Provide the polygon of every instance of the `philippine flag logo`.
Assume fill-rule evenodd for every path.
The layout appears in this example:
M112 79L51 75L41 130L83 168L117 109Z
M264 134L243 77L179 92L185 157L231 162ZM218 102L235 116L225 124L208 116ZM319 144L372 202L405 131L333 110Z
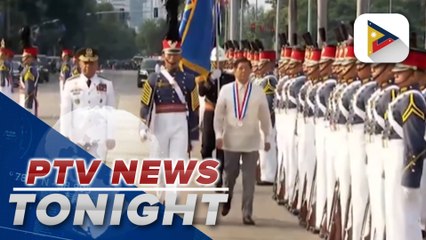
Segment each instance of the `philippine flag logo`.
M399 38L377 25L370 21L368 21L368 56L370 56L390 44L399 39Z
M362 62L367 63L398 63L403 61L408 56L409 50L409 24L407 19L401 14L363 14L358 16L354 25L354 52L357 59Z

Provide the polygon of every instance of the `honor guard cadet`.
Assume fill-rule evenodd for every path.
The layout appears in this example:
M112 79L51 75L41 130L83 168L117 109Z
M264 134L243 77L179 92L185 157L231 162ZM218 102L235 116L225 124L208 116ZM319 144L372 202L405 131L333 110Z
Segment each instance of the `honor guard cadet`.
M317 227L315 222L316 200L316 195L314 189L317 184L317 179L318 175L316 174L318 166L316 161L315 140L315 124L316 122L314 117L316 102L316 93L321 83L319 80L320 76L319 67L319 62L321 55L321 50L317 48L316 42L314 43L309 56L306 66L307 71L306 74L311 83L307 90L306 94L304 112L303 111L305 125L304 130L305 146L304 159L306 166L306 198L307 214L306 218L307 229L315 233L319 233L319 227Z
M364 123L366 115L366 110L367 102L376 89L376 82L371 77L370 64L364 63L357 61L357 67L358 77L362 85L355 93L350 108L348 120L349 130L348 134L349 150L349 155L351 174L352 215L353 215L352 224L353 228L352 233L352 239L359 239L363 237L362 229L363 229L364 220L369 218L365 216L368 199L368 191L364 188L368 186L367 173L365 144L365 131Z
M159 150L153 149L150 154L154 157L163 159L168 158L174 161L181 159L188 159L188 154L191 149L191 141L197 141L199 137L198 125L199 97L194 75L182 71L179 67L182 51L181 46L181 42L178 30L178 9L177 2L169 0L166 4L168 11L169 28L166 37L162 43L164 64L159 73L152 73L144 85L142 90L140 116L146 127L140 130L141 139L146 139L148 130L158 139Z
M378 134L377 138L373 139L380 144L379 152L383 155L379 155L373 156L380 161L378 164L383 165L383 171L380 175L380 179L384 177L384 196L385 204L384 202L386 218L385 223L386 236L395 236L397 235L392 235L396 229L391 229L393 218L395 218L395 211L396 210L392 209L394 199L389 199L393 196L390 194L394 186L392 182L386 176L390 174L391 169L389 168L388 161L389 161L388 156L391 150L389 147L389 139L384 137L387 123L387 112L390 101L391 102L396 98L399 88L394 82L393 75L392 78L387 80L380 84L380 87L382 90L376 98L373 104L373 111L372 109L375 124L373 132ZM373 68L373 75L374 73L374 66ZM382 68L386 66L385 64ZM374 161L374 157L372 160Z
M401 63L397 64L393 70L395 78L395 82L400 88L399 96L394 99L389 105L387 115L389 122L389 130L387 132L389 139L389 146L390 154L387 160L387 164L390 169L390 173L385 176L394 186L390 193L394 199L392 207L395 214L390 227L395 226L396 230L393 233L392 238L397 239L408 239L419 240L423 239L419 222L422 205L422 201L420 193L420 186L423 169L423 162L426 145L424 137L425 135L425 125L426 103L422 94L419 89L419 79L416 78L415 72L420 61L424 61L424 58L418 50L411 49L407 58Z
M302 86L305 82L306 78L303 74L302 66L304 59L305 51L296 45L293 49L290 62L288 67L289 71L288 72L292 79L290 81L287 94L288 99L287 104L288 128L287 127L286 145L284 154L284 158L288 165L285 169L288 169L288 179L286 188L289 193L289 208L293 214L297 215L298 211L296 207L298 197L302 197L297 194L298 164L296 152L296 135L295 137L297 123L296 122L297 117L298 95ZM297 44L297 36L295 33L293 41Z
M59 83L60 89L60 93L62 94L64 84L65 80L69 78L73 75L72 72L70 59L72 58L72 51L68 49L67 49L62 46L62 55L61 53L62 63L60 69ZM63 44L61 39L59 43Z
M79 75L67 79L65 83L61 100L61 107L60 130L61 134L80 146L97 159L106 160L107 151L113 149L115 145L112 114L115 107L115 95L112 82L96 74L99 60L98 50L90 48L82 48L78 53L80 67L82 71Z
M355 58L353 45L350 43L346 43L344 50L344 57L341 63L342 69L343 69L341 75L346 84L337 100L338 104L338 116L337 121L338 131L338 140L341 145L338 149L336 157L337 168L339 172L338 176L340 191L340 206L342 210L342 216L341 220L343 236L347 236L349 234L350 215L351 193L351 176L350 161L348 152L350 148L348 134L351 130L348 124L350 106L351 106L353 97L357 89L360 87L361 83L357 78L356 58Z
M297 116L296 121L297 151L298 173L299 179L298 186L298 190L299 196L297 204L297 209L299 209L300 213L299 215L300 225L304 227L306 226L307 206L307 178L306 174L307 172L306 155L304 151L306 150L306 142L305 127L306 123L304 115L304 110L308 107L306 100L308 88L312 85L312 81L306 73L308 73L307 69L307 65L310 55L311 57L312 43L306 40L306 35L307 34L303 35L305 42L305 47L306 47L304 60L302 68L306 76L307 81L305 81L297 95Z
M338 43L336 51L336 58L332 65L332 72L338 82L331 95L330 95L326 117L329 121L330 126L329 131L328 141L326 141L326 160L331 166L330 173L327 174L329 178L327 180L330 188L327 189L328 195L333 197L327 203L329 219L328 227L326 235L332 239L341 239L343 234L342 219L340 195L340 182L339 178L341 174L341 164L338 160L339 149L334 148L337 145L341 146L342 140L342 135L346 132L345 119L339 108L339 101L343 91L347 85L344 76L345 73L343 63L345 59L345 37L341 36L339 28L338 34L336 36Z
M38 106L37 95L38 87L39 73L37 69L36 62L38 52L37 48L31 46L30 37L30 31L29 27L25 27L20 30L21 40L23 45L23 49L22 60L24 67L21 72L20 81L21 90L19 95L20 105L37 117L38 114Z
M274 184L274 189L273 199L278 201L280 205L284 204L284 175L283 152L283 140L284 124L283 126L285 116L283 110L284 106L285 96L283 96L283 85L287 82L288 78L285 73L286 68L288 61L285 57L285 46L280 33L281 45L281 52L279 61L278 66L278 83L275 92L275 99L274 106L276 121L276 132L277 154L277 171Z
M216 157L221 163L219 170L220 175L219 180L216 184L217 188L222 186L222 177L224 162L223 150L216 149L216 139L213 126L214 112L218 94L222 86L235 81L234 75L229 74L224 71L225 64L228 60L223 49L219 48L218 53L215 47L211 53L210 60L214 70L210 72L207 78L202 77L198 77L198 91L201 97L205 97L205 111L204 109L202 140L201 155L203 159L212 158L214 149L216 152Z
M12 99L13 95L13 84L11 72L12 71L11 67L11 63L8 58L9 58L9 54L10 50L6 48L6 43L4 39L2 39L0 43L0 92L4 94L6 96Z
M273 72L274 69L276 56L275 51L261 51L259 57L259 69L261 77L258 81L258 83L262 88L265 94L268 101L269 109L271 116L272 127L274 130L275 124L275 115L274 111L273 106L275 95L275 91L277 83L277 79ZM271 148L269 151L259 150L260 176L260 181L256 184L261 185L273 185L276 173L277 166L275 137L275 133L276 132L272 131L270 136Z
M327 145L330 138L330 131L329 116L326 111L329 107L329 102L328 100L333 90L336 86L337 82L332 76L332 65L336 52L336 47L332 45L324 45L321 52L321 57L319 63L320 76L321 82L316 92L315 109L314 115L315 123L315 146L317 161L317 167L316 172L317 178L316 201L317 199L316 212L316 227L322 230L323 237L326 232L328 219L327 203L332 201L335 179L334 174L333 163L326 160L327 154ZM325 34L325 29L320 29L322 41L326 43Z
M371 67L372 78L376 81L378 89L374 92L368 100L365 125L367 133L366 153L367 159L367 167L371 215L371 232L375 234L375 239L384 239L385 235L385 175L385 169L388 159L387 155L388 149L383 146L388 144L383 138L382 134L385 127L385 118L388 105L396 96L398 87L394 84L392 70L394 64L384 63L373 63ZM390 208L387 212L392 213ZM391 207L386 204L386 208ZM386 231L390 231L387 226ZM386 201L392 201L390 199Z
M277 101L276 116L277 139L278 161L278 167L276 181L277 187L276 196L278 204L285 205L288 200L288 192L286 189L286 183L288 177L287 173L288 169L287 159L284 158L285 155L286 137L288 135L287 130L288 123L287 110L287 103L288 101L287 90L290 83L290 77L288 74L288 64L290 60L292 48L290 46L286 46L282 48L280 62L278 67L280 76L279 85L278 83L276 93L277 99L279 96L279 101Z

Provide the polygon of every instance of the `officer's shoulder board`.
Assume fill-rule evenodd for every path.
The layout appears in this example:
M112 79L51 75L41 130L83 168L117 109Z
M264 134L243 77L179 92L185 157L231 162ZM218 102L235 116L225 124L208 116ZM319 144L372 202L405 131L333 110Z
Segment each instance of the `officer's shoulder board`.
M412 92L406 95L408 95L406 98L408 99L407 106L403 111L402 116L402 121L405 122L409 119L409 117L414 115L418 117L424 121L425 119L425 101L421 93Z
M72 76L67 79L66 80L66 81L70 81L75 80L79 78L79 75L74 75Z

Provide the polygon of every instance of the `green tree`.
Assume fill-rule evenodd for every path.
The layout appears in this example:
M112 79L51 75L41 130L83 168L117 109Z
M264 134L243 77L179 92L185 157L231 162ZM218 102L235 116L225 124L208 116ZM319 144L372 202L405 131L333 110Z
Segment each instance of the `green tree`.
M162 49L161 41L164 37L166 29L167 29L167 25L165 20L160 19L158 20L148 20L142 23L139 33L136 38L136 43L138 47L143 53L147 55L151 55L160 54Z

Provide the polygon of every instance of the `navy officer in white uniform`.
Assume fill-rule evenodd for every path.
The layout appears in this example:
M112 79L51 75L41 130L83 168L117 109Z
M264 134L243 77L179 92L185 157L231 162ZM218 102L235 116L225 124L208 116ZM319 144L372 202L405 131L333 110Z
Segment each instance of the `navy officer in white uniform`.
M78 144L95 157L102 160L106 160L107 151L115 147L115 141L113 135L113 126L112 119L115 106L115 96L112 82L98 75L97 75L99 55L97 50L90 48L82 48L77 54L79 57L79 65L81 73L66 80L64 85L63 94L61 98L61 107L60 130L61 134Z

